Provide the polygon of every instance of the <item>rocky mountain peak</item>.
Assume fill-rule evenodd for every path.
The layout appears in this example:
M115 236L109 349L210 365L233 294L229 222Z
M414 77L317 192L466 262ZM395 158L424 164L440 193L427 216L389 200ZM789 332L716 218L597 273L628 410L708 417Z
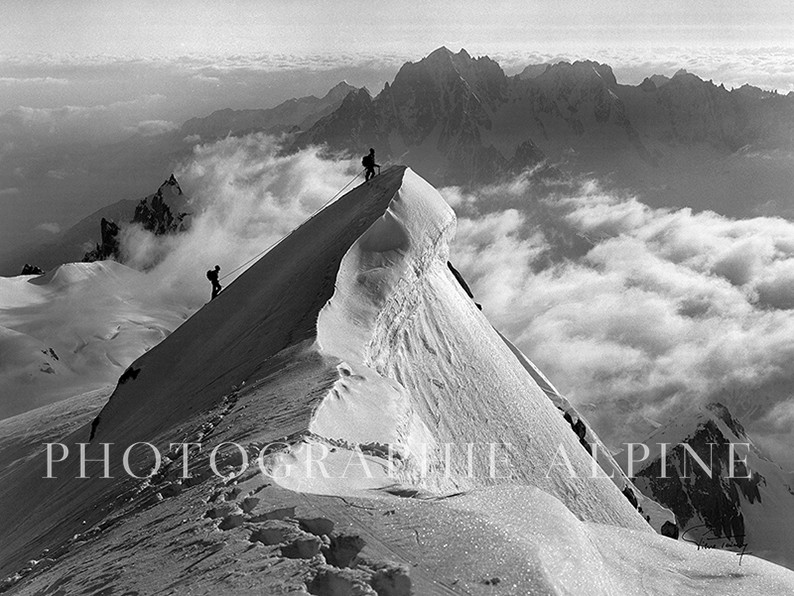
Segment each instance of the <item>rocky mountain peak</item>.
M173 173L162 183L158 189L157 194L162 197L164 191L170 192L171 194L182 195L184 194L178 182Z
M670 82L670 78L664 75L654 74L647 78L658 88L666 84Z
M549 83L553 81L567 88L584 85L601 85L611 88L617 87L617 82L614 74L610 66L593 61L585 60L572 63L562 61L548 67L542 74L537 76L536 81Z
M340 107L343 110L348 109L353 106L362 105L368 105L372 102L372 97L369 91L366 87L362 87L362 88L351 91L346 95Z
M676 72L670 80L671 82L681 84L687 84L691 85L696 84L700 84L704 83L703 79L694 74L690 73L685 69L681 68Z
M358 89L345 81L342 81L330 89L323 99L335 101L341 101L350 93Z
M451 118L458 123L454 127L460 131L463 122L472 119L481 124L487 122L487 111L493 111L504 101L508 80L500 66L488 57L474 59L464 49L455 54L443 46L416 63L406 63L397 74L391 86L385 88L382 97L384 104L397 107L397 119L404 123L415 121L424 132L431 130L437 120ZM423 132L417 138L426 138Z
M723 403L713 402L685 410L655 431L645 442L651 449L651 456L642 463L642 468L636 476L635 485L645 494L673 510L684 539L712 547L749 550L771 560L792 566L791 533L794 523L789 514L794 502L791 474L766 457L752 442L742 425ZM660 444L666 444L665 452L660 449Z
M175 176L172 174L163 182L155 193L141 199L135 207L131 220L109 220L102 216L100 226L101 242L83 256L83 261L88 262L120 258L119 234L123 226L130 224L137 224L156 235L160 235L185 231L189 225L189 214L186 210L187 206L187 200Z
M704 409L726 424L730 430L734 433L737 438L743 439L747 438L745 430L739 421L734 417L726 406L718 402L713 402L704 406Z
M519 79L524 80L533 79L539 76L545 72L551 65L547 63L543 63L541 64L534 64L528 65L517 75Z

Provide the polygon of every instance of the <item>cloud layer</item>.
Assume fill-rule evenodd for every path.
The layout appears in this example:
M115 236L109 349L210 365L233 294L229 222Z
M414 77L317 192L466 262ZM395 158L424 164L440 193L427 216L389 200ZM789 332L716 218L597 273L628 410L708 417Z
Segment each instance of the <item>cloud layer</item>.
M791 464L794 367L794 223L776 218L733 220L712 213L648 208L636 198L614 197L591 182L571 193L546 200L572 235L589 240L592 246L585 256L548 259L554 250L546 229L516 208L470 215L493 201L491 195L516 193L516 185L461 198L459 190L445 190L455 203L465 204L453 255L490 319L523 349L565 394L581 407L608 442L639 441L655 421L662 422L689 403L721 399L746 422L759 441L779 459Z
M223 276L255 257L300 224L348 183L359 168L354 162L322 159L316 149L308 149L289 156L279 155L277 142L264 135L253 135L241 138L230 138L211 144L197 146L191 158L177 169L176 175L186 195L190 197L191 224L188 233L157 237L133 225L122 231L122 259L134 267L149 269L147 291L164 293L177 303L197 307L208 300L211 288L204 274L217 263ZM222 282L225 286L244 271L244 267Z

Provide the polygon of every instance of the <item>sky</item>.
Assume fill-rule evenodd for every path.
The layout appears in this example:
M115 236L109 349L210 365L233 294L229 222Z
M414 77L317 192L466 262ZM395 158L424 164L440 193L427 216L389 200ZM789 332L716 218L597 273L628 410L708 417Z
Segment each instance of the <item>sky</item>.
M0 211L0 256L24 243L47 242L48 234L71 225L104 203L149 194L172 164L163 164L154 178L139 176L106 189L89 182L110 175L94 171L86 146L121 142L135 134L145 136L176 129L185 121L220 109L268 108L296 96L322 95L341 80L379 92L406 61L416 61L443 44L455 51L465 47L473 56L490 55L511 75L531 64L590 58L611 65L620 83L637 84L651 74L673 75L680 67L729 88L747 83L785 93L794 91L794 3L787 0L717 0L645 2L634 0L551 0L486 2L438 0L432 3L402 0L383 3L305 0L123 0L3 0L0 4Z
M9 55L66 53L79 55L174 56L194 53L220 55L262 53L310 54L348 52L376 54L395 51L421 55L443 44L464 45L474 51L503 51L507 49L564 49L609 45L637 48L651 46L720 47L792 46L794 35L794 6L786 0L718 0L642 2L631 0L549 0L489 2L458 2L439 0L431 3L401 0L377 3L343 0L332 3L306 0L171 0L167 2L144 0L117 1L5 0L0 9L0 53Z

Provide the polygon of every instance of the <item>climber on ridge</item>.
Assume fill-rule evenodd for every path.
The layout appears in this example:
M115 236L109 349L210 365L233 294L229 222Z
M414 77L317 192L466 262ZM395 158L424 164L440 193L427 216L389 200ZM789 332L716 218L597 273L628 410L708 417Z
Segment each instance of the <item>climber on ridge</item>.
M370 148L369 154L365 155L362 160L362 164L365 168L365 181L367 181L375 176L375 168L377 167L380 172L380 165L375 163L375 152L374 148Z
M215 268L207 271L207 278L211 281L212 287L212 292L211 299L215 299L222 289L222 287L219 281L219 274L220 266L216 264Z

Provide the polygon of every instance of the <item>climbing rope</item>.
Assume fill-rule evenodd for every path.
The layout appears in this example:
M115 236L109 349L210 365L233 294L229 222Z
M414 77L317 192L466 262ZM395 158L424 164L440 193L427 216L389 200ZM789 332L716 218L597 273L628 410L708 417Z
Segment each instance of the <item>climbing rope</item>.
M270 245L259 253L220 278L219 281L226 279L241 269L259 258L274 248L296 230L304 224L302 224L280 239ZM360 171L332 197L310 215L308 219L312 218L336 199L362 174L363 170Z

